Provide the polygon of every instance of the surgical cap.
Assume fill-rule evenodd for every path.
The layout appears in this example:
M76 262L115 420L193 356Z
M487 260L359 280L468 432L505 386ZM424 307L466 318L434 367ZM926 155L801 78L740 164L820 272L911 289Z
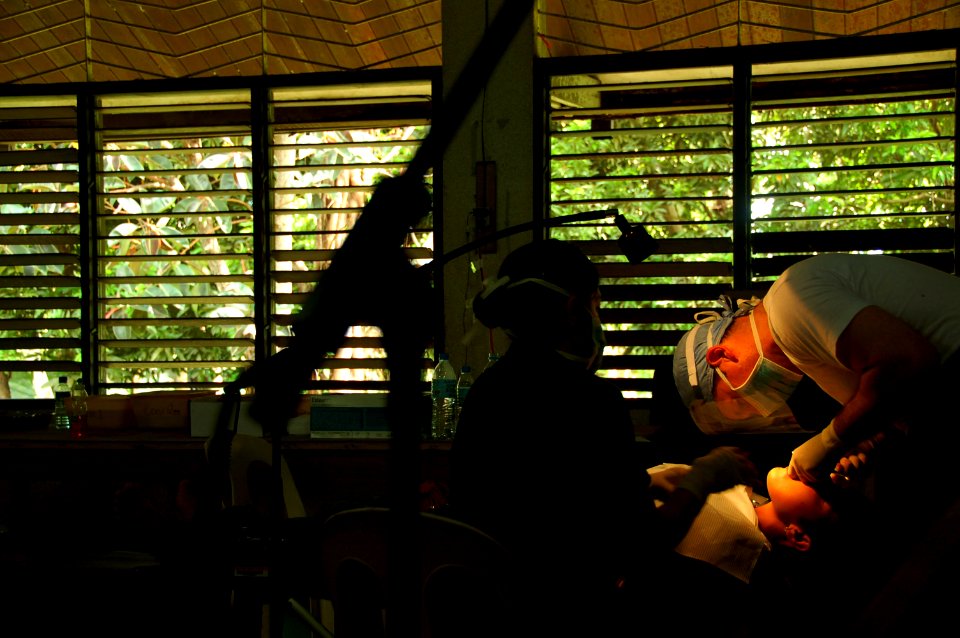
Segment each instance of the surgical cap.
M705 311L694 314L696 325L683 336L675 349L673 361L673 374L676 385L685 406L690 407L695 400L713 401L713 389L714 371L706 359L707 350L714 345L719 344L726 331L736 318L749 315L759 299L738 300L736 306L730 297L722 296L719 301L723 307L720 311Z

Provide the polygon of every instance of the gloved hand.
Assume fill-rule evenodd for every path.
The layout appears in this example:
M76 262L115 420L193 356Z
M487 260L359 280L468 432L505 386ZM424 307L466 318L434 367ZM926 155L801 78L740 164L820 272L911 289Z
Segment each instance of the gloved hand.
M654 468L648 468L647 472L650 477L650 490L653 495L658 496L664 496L672 493L679 483L691 470L691 466L678 464L668 467L658 466Z
M705 455L694 460L691 470L682 478L677 486L678 489L686 489L703 500L711 493L722 491L738 485L756 486L758 472L756 467L742 450L734 447L724 446L715 448Z
M790 477L808 484L816 482L827 475L834 468L839 456L841 456L846 446L836 433L833 421L818 434L813 436L794 450L792 454L789 466L789 473Z
M836 464L830 475L831 481L836 485L843 488L859 488L868 475L876 457L882 455L888 445L887 441L905 436L905 429L899 425L892 425L886 431L881 431L862 441L852 448L846 451Z

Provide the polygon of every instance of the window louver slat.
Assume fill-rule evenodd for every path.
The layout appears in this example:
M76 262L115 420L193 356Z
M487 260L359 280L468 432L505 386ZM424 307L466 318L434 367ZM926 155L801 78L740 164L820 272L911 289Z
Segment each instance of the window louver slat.
M4 298L0 301L0 384L0 397L34 396L34 384L64 374L74 374L80 369L81 341L81 311L79 187L76 97L72 96L48 96L41 105L24 109L14 99L0 99L0 223L0 289ZM47 382L42 391L50 391Z

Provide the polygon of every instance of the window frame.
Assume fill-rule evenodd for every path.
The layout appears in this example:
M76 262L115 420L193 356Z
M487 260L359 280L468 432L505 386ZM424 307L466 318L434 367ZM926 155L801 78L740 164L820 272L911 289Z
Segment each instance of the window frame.
M60 373L82 378L93 393L133 393L155 390L205 390L221 388L234 379L210 382L106 383L98 332L101 322L98 286L98 232L92 213L100 206L98 125L103 125L97 101L103 96L140 94L160 98L178 93L249 91L249 131L251 142L251 186L248 192L255 228L253 232L252 271L248 273L253 289L252 336L254 357L244 363L251 364L282 347L282 340L272 333L277 314L269 309L273 295L271 231L266 225L274 190L270 178L275 169L271 162L271 93L282 93L294 97L298 91L314 91L346 86L357 96L371 87L415 85L426 88L427 94L413 110L399 110L386 103L380 121L371 122L371 128L414 117L428 130L441 94L440 68L418 68L306 74L291 76L244 78L198 78L171 80L94 83L76 83L36 86L15 85L5 88L5 99L30 104L70 97L75 98L76 180L79 212L73 250L80 274L75 280L80 292L69 303L79 307L70 342L80 354L66 361L0 361L0 370L26 369L47 373L52 383ZM442 237L436 233L432 251L429 243L414 256L422 261L431 259L435 251L442 251ZM332 384L319 381L310 386L319 391L354 387L347 383ZM386 382L356 384L356 389L385 390ZM418 234L432 234L431 218L421 222ZM349 108L333 108L328 114L349 118ZM422 309L426 314L442 313L442 301L434 307ZM16 132L8 121L7 142L13 145ZM435 169L428 175L438 188L440 171ZM431 367L431 359L425 356L422 364L425 371ZM379 96L384 103L393 100L380 89ZM443 297L440 280L433 283ZM391 170L403 170L400 163ZM40 392L35 398L49 398Z

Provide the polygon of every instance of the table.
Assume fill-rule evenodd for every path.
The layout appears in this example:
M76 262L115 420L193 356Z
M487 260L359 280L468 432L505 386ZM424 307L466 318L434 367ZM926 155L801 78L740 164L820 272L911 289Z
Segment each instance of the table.
M171 515L180 482L196 475L204 466L203 439L177 431L154 431L132 430L92 432L80 439L72 438L70 433L46 430L0 431L0 523L13 517L54 514L51 508L60 507L86 518L116 515L118 490L139 490L154 501L139 506L161 507ZM294 476L308 515L323 516L347 507L381 504L388 493L389 477L387 462L390 446L389 439L316 439L305 436L288 436L283 439L281 450ZM449 442L421 443L422 478L442 484L447 479Z

